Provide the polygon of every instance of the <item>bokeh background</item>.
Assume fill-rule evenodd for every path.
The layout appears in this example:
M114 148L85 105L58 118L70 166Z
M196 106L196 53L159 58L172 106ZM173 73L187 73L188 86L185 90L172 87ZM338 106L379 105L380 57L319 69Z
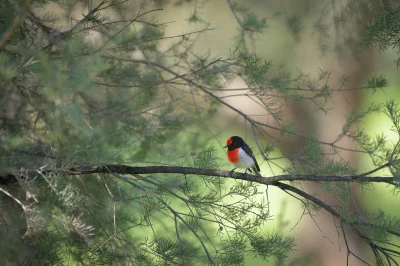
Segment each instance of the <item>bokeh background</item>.
M295 119L300 131L317 135L321 140L330 141L339 134L345 121L345 116L354 108L365 108L372 103L382 103L389 99L399 99L399 88L400 76L396 65L397 51L393 50L382 52L372 49L362 49L356 56L350 51L338 50L335 46L346 42L352 34L355 39L362 33L354 25L346 29L335 28L335 18L351 1L274 0L264 1L249 0L240 2L257 15L266 18L268 27L264 33L254 36L250 49L262 56L267 60L272 60L274 65L282 65L293 71L300 69L317 77L319 69L332 72L330 80L332 86L341 76L346 76L350 81L343 87L350 88L362 88L367 78L373 75L384 75L389 81L389 86L383 91L372 93L363 89L338 93L332 98L331 111L326 114L322 112L314 116L315 108L306 105L286 106L287 117ZM303 206L277 189L270 188L271 210L275 218L266 224L266 231L274 230L294 236L297 244L293 265L345 265L346 257L346 248L343 239L339 239L337 228L330 215L319 212L317 217L303 216ZM199 15L213 30L205 33L199 37L194 49L200 54L209 53L217 57L228 57L233 46L239 25L235 19L228 2L223 0L197 1ZM380 209L392 215L400 215L397 205L399 200L391 189L383 185L377 185L369 190L361 189L354 185L352 192L358 208L363 211L374 212ZM194 24L188 23L189 16L195 12L192 4L177 6L170 4L163 12L158 14L159 21L172 21L166 28L166 36L192 32ZM220 113L218 124L225 126L212 134L218 136L219 142L212 140L219 147L225 145L224 141L231 135L242 135L255 147L250 126L227 109ZM361 126L370 134L384 134L396 142L398 137L391 131L389 119L382 115L373 115L368 117ZM269 123L271 118L265 117L265 111L243 96L238 96L225 99L231 104L248 114L260 114L260 120ZM359 168L361 173L364 169L371 169L372 165L368 158L352 153L342 153L343 158L349 159L353 165ZM279 174L279 169L263 161L261 167L263 175L269 176ZM356 254L367 255L371 251L352 235L351 241L356 247ZM277 265L275 261L261 261L248 257L245 263L249 265ZM310 184L304 184L304 188L309 191L314 191L323 198L329 200L329 195ZM230 88L242 88L247 85L238 77L230 84ZM285 149L271 155L277 157L291 152ZM325 27L323 35L317 28L317 23L322 23ZM350 261L350 265L363 265L353 257ZM341 143L350 147L355 147L350 141ZM220 156L224 159L224 150L220 148ZM386 174L382 170L378 175Z

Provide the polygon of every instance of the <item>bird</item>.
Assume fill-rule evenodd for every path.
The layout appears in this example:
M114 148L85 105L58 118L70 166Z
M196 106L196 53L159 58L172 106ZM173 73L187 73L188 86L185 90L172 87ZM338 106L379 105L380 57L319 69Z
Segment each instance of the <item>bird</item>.
M223 148L228 148L227 153L228 160L230 164L231 164L235 167L232 172L237 168L246 168L246 174L248 170L252 173L251 169L253 169L256 175L260 175L260 169L256 159L251 149L240 136L233 136L227 139L227 145Z

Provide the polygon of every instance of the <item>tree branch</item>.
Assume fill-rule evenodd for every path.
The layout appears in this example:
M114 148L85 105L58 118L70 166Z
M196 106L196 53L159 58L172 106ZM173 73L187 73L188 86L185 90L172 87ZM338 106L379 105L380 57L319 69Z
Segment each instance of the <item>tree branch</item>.
M42 170L41 173L46 174L77 175L96 174L100 173L135 174L154 174L161 173L190 174L208 176L216 176L236 179L255 182L260 184L271 185L276 185L277 182L286 181L304 181L319 182L323 181L330 182L335 182L380 183L386 183L392 185L396 184L393 177L374 176L354 175L328 175L306 174L292 174L278 175L270 177L261 177L249 174L215 169L209 169L189 167L169 166L148 166L138 167L123 165L104 165L102 166L88 166L63 169L58 169ZM13 178L13 175L8 175L4 176L0 176L0 184L8 182ZM37 170L29 170L28 173L37 173ZM375 171L370 171L371 173Z
M233 15L235 18L235 19L240 26L243 27L243 24L237 13L231 0L227 0L228 3Z

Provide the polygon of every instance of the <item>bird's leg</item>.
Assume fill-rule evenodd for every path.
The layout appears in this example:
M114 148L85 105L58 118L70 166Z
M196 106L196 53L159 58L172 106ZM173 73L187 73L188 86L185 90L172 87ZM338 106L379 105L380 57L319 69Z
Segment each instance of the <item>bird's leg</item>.
M251 174L252 172L253 171L249 168L246 168L245 174L246 172L246 175L248 170Z

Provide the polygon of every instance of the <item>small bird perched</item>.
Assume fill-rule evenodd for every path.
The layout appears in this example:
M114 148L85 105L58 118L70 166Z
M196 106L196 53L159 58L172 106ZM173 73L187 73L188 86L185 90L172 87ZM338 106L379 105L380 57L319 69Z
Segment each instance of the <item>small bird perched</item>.
M227 154L229 163L236 167L231 171L233 171L237 168L246 168L246 173L248 169L252 173L251 169L255 170L255 174L260 175L260 169L256 159L252 151L242 138L238 136L231 136L227 141L227 145L223 148L228 148Z

